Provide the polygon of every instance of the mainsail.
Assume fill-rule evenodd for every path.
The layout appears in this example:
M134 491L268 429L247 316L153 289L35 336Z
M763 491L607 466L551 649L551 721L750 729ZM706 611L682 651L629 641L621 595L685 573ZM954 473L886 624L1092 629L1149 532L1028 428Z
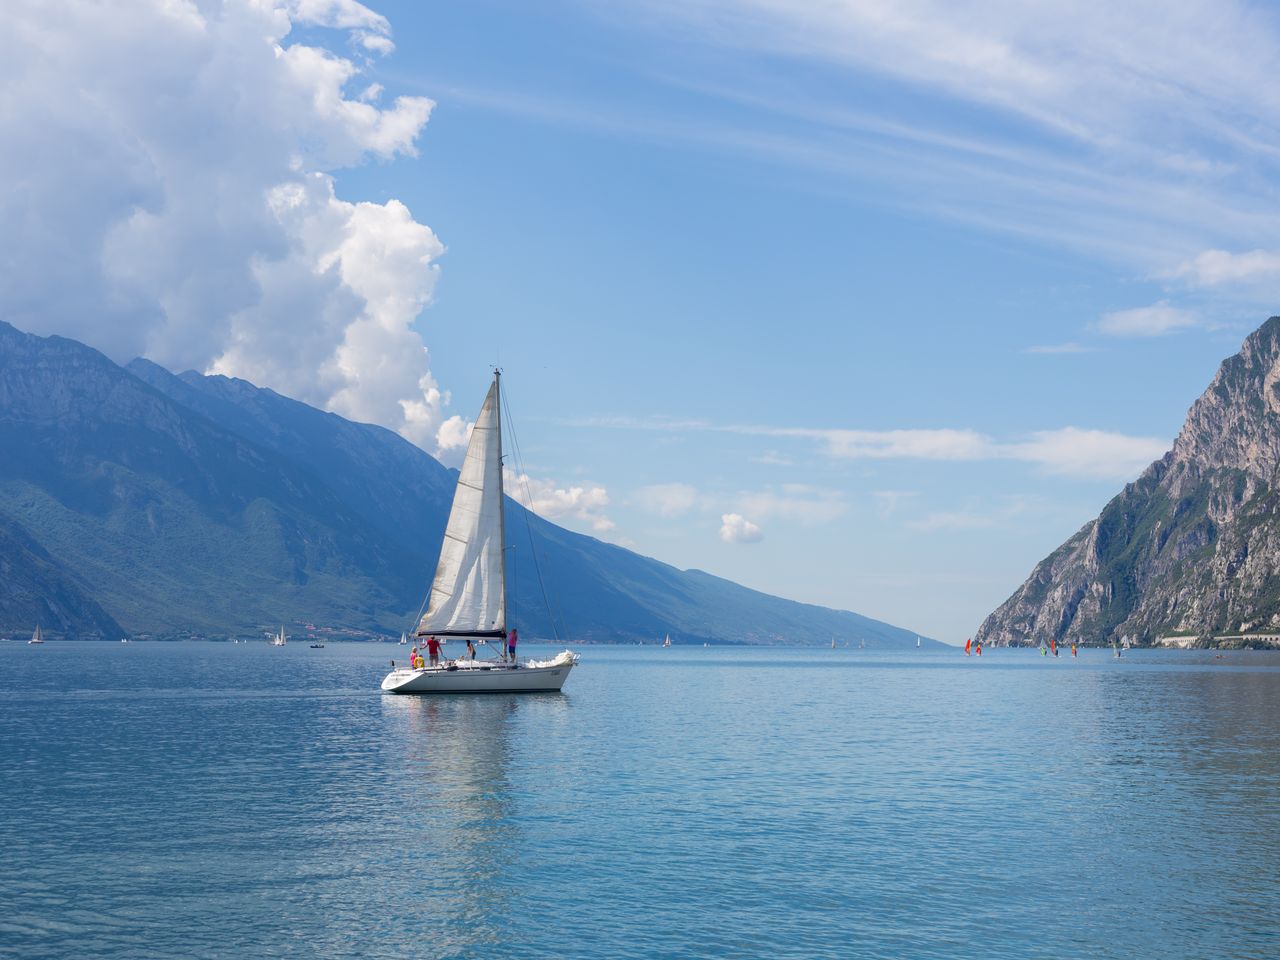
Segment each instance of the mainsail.
M497 371L472 432L453 500L427 610L418 625L417 635L437 634L460 636L502 636L505 632L504 529L499 387L499 375Z

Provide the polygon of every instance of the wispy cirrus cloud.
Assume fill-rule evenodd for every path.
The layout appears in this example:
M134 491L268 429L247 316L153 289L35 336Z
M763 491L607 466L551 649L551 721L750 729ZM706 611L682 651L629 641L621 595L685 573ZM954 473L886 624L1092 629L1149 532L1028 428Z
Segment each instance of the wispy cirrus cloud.
M1081 344L1073 341L1056 344L1035 345L1023 348L1022 352L1027 354L1050 355L1080 354L1096 351L1096 347Z
M605 417L563 421L570 426L672 432L713 432L755 437L786 438L811 442L827 457L846 460L912 460L954 462L1006 460L1031 464L1050 474L1094 480L1130 479L1172 446L1168 440L1072 426L1032 432L1022 437L1002 440L972 429L934 428L875 430L747 425L717 425L704 420L663 418Z
M1280 23L1268 7L1245 0L1189 0L1172 8L1160 0L1137 0L1122 4L1050 5L984 0L959 5L941 0L843 0L839 3L797 4L788 0L626 0L593 7L599 15L666 39L677 27L687 58L663 57L663 80L705 99L717 99L779 122L751 124L757 137L723 129L718 146L879 186L881 198L945 217L1122 260L1143 272L1167 270L1202 250L1266 245L1276 233L1277 212L1269 185L1280 166L1280 101L1273 94L1267 65L1280 59ZM881 94L873 99L857 95L870 75ZM698 44L715 54L697 57Z
M699 500L699 493L696 487L686 483L674 482L661 484L648 485L637 488L631 496L632 501L640 510L665 518L673 518L687 513L695 507Z
M933 511L907 524L908 528L929 532L946 531L955 532L987 530L1009 526L1029 511L1036 502L1034 498L1023 496L1005 497L993 504L973 504L957 510Z
M1095 322L1093 327L1098 333L1111 337L1158 337L1197 326L1199 322L1195 312L1173 306L1166 300L1151 305L1106 313Z
M1239 283L1253 283L1280 278L1280 251L1259 249L1238 253L1213 249L1203 251L1194 257L1183 262L1165 275L1170 278L1184 280L1195 287L1211 287Z

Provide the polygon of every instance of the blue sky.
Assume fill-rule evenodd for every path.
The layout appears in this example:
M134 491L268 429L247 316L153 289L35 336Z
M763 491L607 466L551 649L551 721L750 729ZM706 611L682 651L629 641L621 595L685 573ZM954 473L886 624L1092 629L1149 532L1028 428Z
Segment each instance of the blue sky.
M478 408L493 361L503 365L535 508L560 522L682 567L697 567L779 595L853 610L960 643L1044 555L1084 523L1175 436L1187 408L1247 332L1273 312L1280 265L1274 235L1278 100L1265 71L1280 50L1280 25L1268 6L1233 3L1077 5L1061 10L998 2L792 4L763 0L370 3L312 0L283 4L270 21L234 2L199 5L184 24L138 0L114 34L73 3L61 19L20 3L14 35L39 52L8 68L11 92L66 71L47 35L63 31L84 49L119 106L108 126L69 91L59 126L31 136L34 148L118 142L131 189L89 217L98 239L71 253L52 245L29 256L102 264L103 302L124 303L117 318L87 322L52 279L4 305L27 328L84 337L119 358L144 352L167 364L238 374L354 417L385 423L446 459L457 456L459 431ZM212 167L179 144L157 84L205 120L223 194L208 200ZM192 293L183 261L156 267L157 240L226 267L216 289ZM8 207L75 192L71 170L9 170L8 182L35 183ZM199 53L143 69L136 35L168 31Z

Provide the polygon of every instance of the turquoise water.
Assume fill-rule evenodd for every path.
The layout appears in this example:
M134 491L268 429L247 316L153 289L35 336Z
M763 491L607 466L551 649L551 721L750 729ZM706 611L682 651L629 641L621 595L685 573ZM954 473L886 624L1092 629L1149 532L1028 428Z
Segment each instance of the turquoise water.
M379 695L377 685L397 647L332 644L320 651L295 642L280 650L262 644L0 644L0 957L1186 957L1280 957L1280 655L1142 651L1116 662L1106 650L1055 660L1013 650L967 659L961 653L586 647L563 695L410 698Z

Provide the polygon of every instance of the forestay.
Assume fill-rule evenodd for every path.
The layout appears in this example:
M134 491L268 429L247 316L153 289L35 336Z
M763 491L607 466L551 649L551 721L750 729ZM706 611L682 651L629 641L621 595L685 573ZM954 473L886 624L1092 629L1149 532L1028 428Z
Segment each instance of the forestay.
M505 595L502 468L501 455L499 376L497 372L471 434L459 477L426 613L419 624L418 634L469 635L500 635L505 632Z

